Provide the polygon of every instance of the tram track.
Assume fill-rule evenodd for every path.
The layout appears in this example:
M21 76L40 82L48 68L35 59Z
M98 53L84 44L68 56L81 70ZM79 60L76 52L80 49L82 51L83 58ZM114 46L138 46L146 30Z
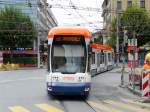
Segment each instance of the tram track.
M80 99L76 99L70 100L69 99L65 101L64 99L62 100L63 99L59 100L57 101L59 101L59 105L64 109L64 112L76 112L74 111L76 110L72 110L72 107L74 107L74 109L76 109L79 111L77 112L85 112L83 110L86 110L86 112L97 112L97 110L92 106L91 105L88 101L89 100L87 100L83 98ZM80 106L77 106L76 103L79 103ZM78 109L82 109L80 110L78 110Z
M94 111L92 112L97 112L96 109L92 108L94 107L90 105L92 104L88 104L90 103L86 100L84 102Z

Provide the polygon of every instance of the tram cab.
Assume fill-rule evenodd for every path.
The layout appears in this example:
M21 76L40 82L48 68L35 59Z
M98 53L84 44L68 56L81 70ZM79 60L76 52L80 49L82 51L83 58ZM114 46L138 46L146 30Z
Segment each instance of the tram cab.
M47 86L47 90L48 94L55 95L84 95L84 96L88 95L91 87L91 83L90 64L90 57L88 52L90 41L91 34L90 33L87 29L78 27L55 27L50 30L48 36L48 69L47 82L46 80Z

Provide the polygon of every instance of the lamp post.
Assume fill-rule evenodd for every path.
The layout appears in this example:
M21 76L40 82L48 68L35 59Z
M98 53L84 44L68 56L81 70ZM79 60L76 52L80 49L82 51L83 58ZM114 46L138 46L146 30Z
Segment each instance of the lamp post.
M134 52L133 56L134 54L133 59L133 90L135 90L135 77L136 73L135 68L136 64L135 53L136 49L135 46L138 46L136 44L137 40L136 42L136 35L134 30L133 34L134 44Z
M42 12L45 16L45 18L43 18L39 17L40 20L43 19L42 21L45 22L42 24L46 26L46 29L41 29L43 30L39 29L41 31L38 32L37 45L37 54L38 68L42 67L40 65L41 62L40 57L41 57L40 54L40 46L42 38L41 39L40 41L40 37L45 36L43 37L47 37L48 25L48 23L47 18L48 20L47 13L47 9L48 3L47 5L47 0L43 0L44 2L45 3L40 3L40 2L39 0L38 7L38 8L43 9L39 11L43 11Z
M126 31L124 27L124 33L122 47L122 68L121 81L121 86L124 86L124 77L125 63L125 50L124 49L126 45L128 38L127 33L127 29Z
M117 58L117 62L116 63L118 67L119 63L119 24L118 11L117 14L117 26L116 39L116 52Z
M38 32L37 43L37 60L38 68L40 68L40 36L41 32Z

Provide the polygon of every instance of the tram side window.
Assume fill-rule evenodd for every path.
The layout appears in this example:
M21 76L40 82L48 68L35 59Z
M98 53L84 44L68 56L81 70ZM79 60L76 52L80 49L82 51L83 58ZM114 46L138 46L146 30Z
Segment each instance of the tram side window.
M110 53L111 63L113 59L112 53Z
M104 52L101 52L101 64L105 63L104 62Z
M111 53L108 53L108 61L111 62Z
M95 64L95 52L92 52L92 64Z
M97 53L97 68L99 65L99 53Z
M99 63L102 64L102 56L101 51L99 55L100 59Z
M101 56L100 58L101 55L99 51L98 57L99 57L98 63L100 66Z
M99 56L97 52L97 68L99 65L98 61L99 63Z

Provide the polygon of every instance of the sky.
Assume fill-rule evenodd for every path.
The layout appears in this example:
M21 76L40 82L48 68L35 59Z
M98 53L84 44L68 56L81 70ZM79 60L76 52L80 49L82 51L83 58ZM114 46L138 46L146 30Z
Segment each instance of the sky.
M103 0L47 0L48 4L53 6L52 7L51 9L54 15L58 22L58 26L80 26L87 27L91 32L95 32L101 29L102 29L103 25L102 20L103 22L102 16L101 18L102 11L101 7L103 2ZM79 9L81 9L82 10L73 9L69 7L71 6L75 6ZM90 12L89 9L89 8L91 8Z

